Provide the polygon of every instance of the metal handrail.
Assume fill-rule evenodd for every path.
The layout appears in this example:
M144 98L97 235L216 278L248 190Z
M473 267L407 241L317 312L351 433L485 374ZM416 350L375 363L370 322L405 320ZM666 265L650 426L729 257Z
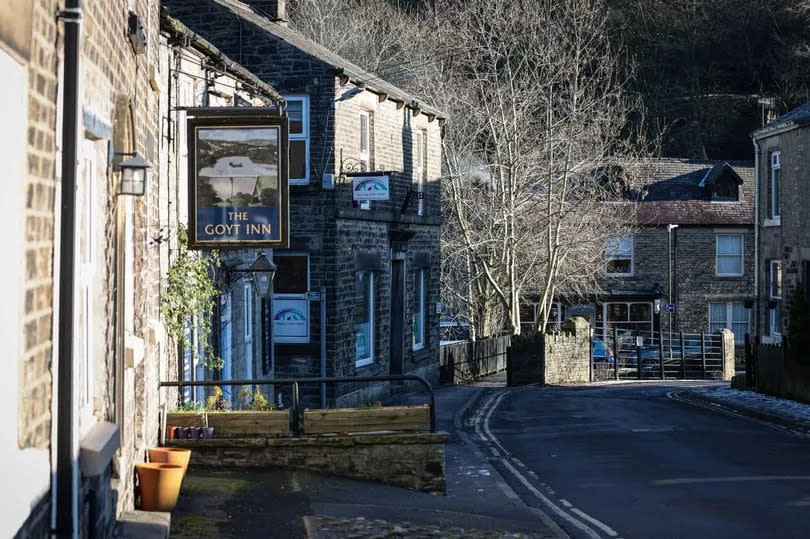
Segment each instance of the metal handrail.
M421 376L408 374L404 375L373 376L353 377L321 377L283 378L248 380L213 380L191 381L161 381L158 387L178 387L195 386L200 387L248 385L292 385L293 402L290 409L292 413L293 433L298 436L299 430L299 419L298 385L302 383L337 383L360 382L409 381L416 381L423 385L427 392L428 398L430 425L430 432L436 432L435 398L434 391L431 384Z

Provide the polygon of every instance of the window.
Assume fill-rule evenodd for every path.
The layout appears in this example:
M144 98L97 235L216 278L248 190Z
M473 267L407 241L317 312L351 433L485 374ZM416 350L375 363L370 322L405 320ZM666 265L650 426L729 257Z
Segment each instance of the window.
M743 235L739 234L718 234L716 237L716 275L721 276L743 276Z
M372 167L372 159L371 138L370 134L371 128L371 116L369 112L361 111L359 118L360 138L359 142L360 154L360 161L363 165L362 170L366 171L370 171ZM365 210L370 210L372 205L371 201L365 200L359 202L359 208Z
M633 237L621 237L619 238L611 238L606 241L605 252L607 260L607 271L608 275L633 275Z
M713 333L723 329L730 329L734 334L734 340L738 343L743 342L745 334L748 333L748 312L743 303L729 302L723 303L710 303L710 315L709 330Z
M770 260L769 266L769 335L773 337L781 337L782 301L782 263L778 260Z
M414 140L414 169L417 185L417 195L418 199L417 208L418 215L424 215L424 207L423 194L426 172L425 160L426 154L426 145L427 135L425 130L418 130L415 135Z
M289 121L289 184L309 184L309 98L305 96L287 96L287 113Z
M244 335L246 342L252 339L253 312L253 290L252 285L249 283L244 286Z
M273 261L277 268L273 285L273 331L274 341L280 343L308 343L310 339L310 312L309 303L306 296L310 285L309 256L305 253L283 252L274 252Z
M712 200L717 201L739 201L739 187L735 182L726 180L727 181L720 181L712 188Z
M374 273L366 271L367 272L357 272L356 279L357 302L355 309L355 363L357 367L367 365L374 362Z
M770 166L769 183L768 214L770 218L780 218L781 178L781 152L776 151L771 153L769 162Z
M78 190L79 225L77 233L79 266L78 271L78 288L76 296L76 327L77 362L79 381L79 419L80 431L84 434L95 422L94 413L94 372L95 356L93 346L94 340L95 308L94 310L96 271L96 249L94 244L96 236L96 209L94 205L97 185L97 153L92 141L84 140L82 168Z
M535 324L537 319L537 313L538 305L535 303L520 303L519 308L520 316L520 320L521 324Z
M425 270L419 270L414 272L414 298L412 320L412 330L413 350L421 349L424 347L425 319Z

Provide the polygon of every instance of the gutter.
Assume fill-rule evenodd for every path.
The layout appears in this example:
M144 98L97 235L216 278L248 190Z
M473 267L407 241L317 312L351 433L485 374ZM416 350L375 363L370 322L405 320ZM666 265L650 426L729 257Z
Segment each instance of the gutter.
M62 159L61 196L58 315L57 378L56 475L54 512L55 524L52 535L60 538L75 537L78 517L76 504L77 476L75 469L76 456L73 424L75 415L73 399L73 328L74 304L76 188L78 153L79 105L79 86L82 22L82 9L79 0L66 0L64 10L57 15L64 23L64 50L62 144Z
M759 234L759 212L760 202L759 197L760 175L760 146L755 137L752 141L754 149L755 175L754 226L754 260L755 264L754 273L754 287L755 291L754 314L755 318L754 333L758 340L760 336L760 305L761 295L759 287L759 274L760 270L759 257L759 244L758 240Z
M166 9L162 7L160 15L160 29L169 33L172 37L187 40L190 45L207 56L217 61L225 70L258 89L265 97L278 104L284 103L284 99L275 89L240 64L232 60L207 40L187 27L180 21L170 16Z

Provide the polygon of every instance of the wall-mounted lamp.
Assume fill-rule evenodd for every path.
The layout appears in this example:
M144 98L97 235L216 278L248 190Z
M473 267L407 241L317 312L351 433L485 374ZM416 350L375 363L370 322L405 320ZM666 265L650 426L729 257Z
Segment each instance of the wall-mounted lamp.
M143 196L145 193L146 171L149 167L143 157L136 153L116 153L115 156L124 156L129 158L119 163L117 167L121 172L121 179L119 193L125 195Z
M656 314L660 314L661 310L661 300L659 299L655 299L654 302L654 313Z

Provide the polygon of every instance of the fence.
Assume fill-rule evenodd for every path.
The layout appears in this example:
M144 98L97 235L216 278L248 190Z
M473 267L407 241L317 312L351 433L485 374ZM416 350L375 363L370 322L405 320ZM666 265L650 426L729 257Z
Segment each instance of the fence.
M506 336L483 340L445 345L440 348L440 379L442 383L466 383L488 375L497 373L506 370L506 351L510 344L510 336Z
M591 377L592 381L642 379L724 379L727 359L723 336L720 332L715 334L632 330L624 330L614 327L604 332L597 329L597 336L602 338L594 338L592 342L592 368ZM733 349L729 351L733 355Z
M754 362L755 366L757 391L779 397L783 397L810 403L810 362L800 360L801 351L792 348L788 343L787 339L783 337L783 342L779 344L759 344L755 346L756 354Z

